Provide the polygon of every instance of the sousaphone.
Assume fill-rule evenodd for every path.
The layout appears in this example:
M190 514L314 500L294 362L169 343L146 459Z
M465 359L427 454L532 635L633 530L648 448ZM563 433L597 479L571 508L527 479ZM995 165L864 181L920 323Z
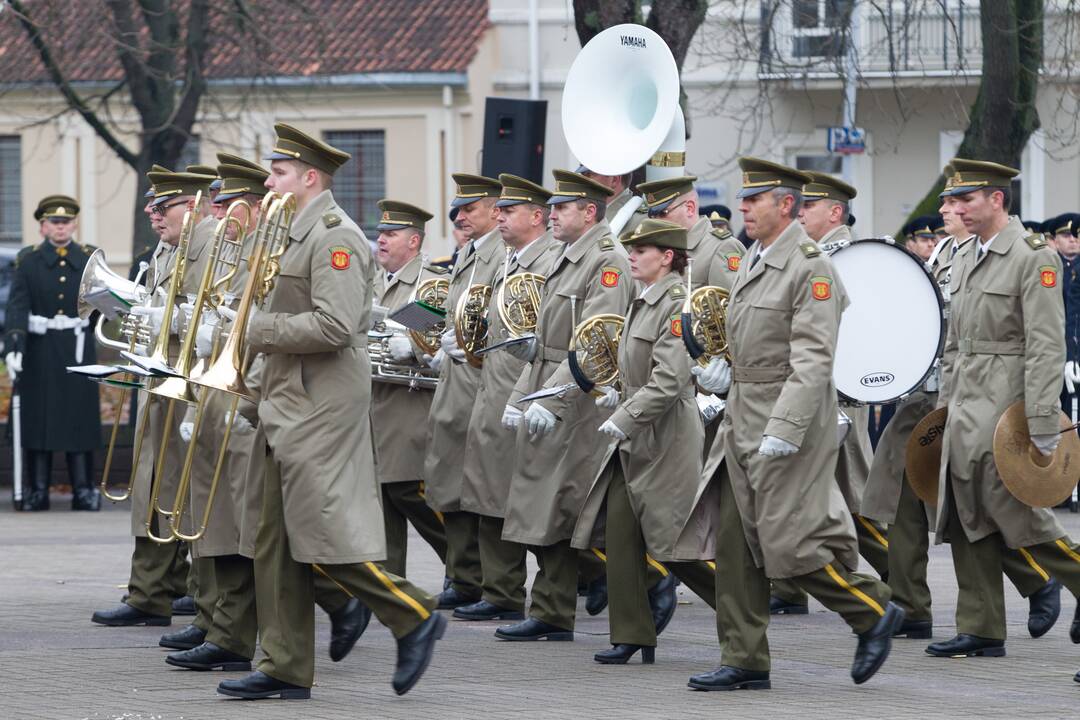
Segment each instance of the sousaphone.
M1054 507L1069 498L1080 480L1080 438L1072 427L1070 419L1062 412L1058 412L1061 440L1053 455L1043 456L1030 441L1024 402L1020 400L1013 404L1003 413L996 426L993 438L993 456L998 473L1009 492L1021 502L1031 507Z

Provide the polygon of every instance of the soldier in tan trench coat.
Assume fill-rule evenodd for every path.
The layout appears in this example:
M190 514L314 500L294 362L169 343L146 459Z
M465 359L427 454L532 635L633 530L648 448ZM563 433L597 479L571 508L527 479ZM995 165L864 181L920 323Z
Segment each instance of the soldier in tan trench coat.
M265 460L264 492L255 550L255 573L262 658L255 673L219 684L218 693L250 699L310 697L314 668L313 564L349 593L356 595L397 638L398 659L392 685L398 694L406 693L420 678L445 627L445 619L433 614L435 599L379 565L385 557L385 531L375 475L369 413L371 386L367 347L374 269L370 248L360 229L335 202L331 190L332 176L350 156L288 125L277 123L268 188L294 194L297 206L271 293L246 324L245 342L264 357L257 417L265 444L253 456Z
M461 510L462 480L465 457L466 435L480 379L480 369L469 364L456 344L453 316L454 308L471 285L490 285L502 268L503 248L496 225L499 210L494 206L502 188L497 180L458 172L452 176L457 184L457 193L451 205L458 210L457 223L461 223L472 239L459 251L450 279L450 288L447 300L447 329L443 336L443 346L430 365L440 370L440 381L433 400L428 421L428 435L423 477L427 479L426 492L429 505L444 516L447 542L446 574L452 584L438 596L438 608L452 609L481 600L482 574L478 542L479 523L477 514Z
M412 524L445 564L447 549L446 535L442 517L426 503L423 476L428 419L434 391L423 387L411 387L405 384L377 381L373 383L371 414L377 464L376 468L382 495L384 520L386 525L388 553L386 567L395 574L404 576L406 567L408 523ZM449 274L442 267L426 265L420 251L424 237L424 224L433 217L430 213L407 203L384 199L379 202L381 214L376 255L383 277L375 302L391 311L414 299L417 287L425 281ZM397 334L386 340L391 361L402 366L419 368L423 363L422 354L406 334Z
M890 654L892 631L902 623L903 611L888 601L889 589L880 581L856 573L857 546L853 523L835 480L837 404L831 376L840 315L848 299L830 263L795 220L807 175L781 165L752 158L742 158L743 182L741 209L748 234L756 238L731 290L727 320L732 365L714 358L698 379L706 391L730 390L725 418L726 488L721 487L721 524L742 522L745 540L717 548L717 621L722 632L723 664L718 670L691 678L690 687L706 690L769 687L769 656L765 632L768 622L768 578L788 578L845 619L859 637L851 674L856 684L867 681Z
M526 547L502 538L507 498L513 471L516 437L502 426L504 409L525 362L508 352L496 350L486 354L466 438L461 507L479 517L479 548L483 573L483 596L478 602L455 609L453 617L466 620L523 620L526 591ZM547 229L550 212L547 203L551 192L527 179L502 173L499 178L502 188L497 205L500 210L498 228L505 247L504 266L492 281L492 293L487 312L489 346L507 340L513 335L500 316L500 293L507 279L523 272L546 277L554 261L562 253L562 246Z
M131 531L136 540L132 558L128 597L117 609L93 613L92 622L114 626L143 625L169 625L172 611L171 595L180 589L178 576L185 567L186 543L157 543L147 536L146 521L158 448L164 434L165 400L154 398L146 429L139 423L135 431L145 435L131 490ZM187 268L176 303L182 303L185 295L196 291L212 238L214 221L209 212L209 202L204 200L200 207L192 207L197 193L205 194L213 178L189 173L173 173L162 169L147 174L154 186L154 196L149 202L152 218L162 238L153 255L145 283L153 298L151 310L138 310L148 319L155 342L163 323L170 322L169 361L174 364L178 356L180 342L170 319L180 311L176 308L167 313L163 305L176 263L176 252L185 213L190 209L202 215L188 242ZM160 507L170 508L174 498L184 454L184 446L178 432L185 404L178 402L174 411L159 497ZM166 519L155 512L150 526L156 537L169 537ZM197 596L197 568L188 573L187 588L192 597ZM140 421L149 396L140 391L139 406ZM198 622L205 625L210 610L203 604Z
M686 296L687 230L668 221L647 219L634 232L622 234L621 241L629 250L632 276L645 287L629 308L619 346L619 388L604 386L595 404L615 411L598 429L610 438L601 473L593 483L574 531L573 546L583 548L601 544L607 551L608 582L618 591L610 594L609 619L612 648L595 655L596 662L621 665L640 650L644 663L653 663L657 632L647 579L649 561L666 563L678 576L680 568L714 556L710 503L699 503L704 429L689 368L692 362L683 343L681 313ZM705 599L712 604L715 590L711 585Z
M905 611L906 619L898 634L915 639L933 637L930 589L927 580L929 538L935 508L926 506L914 493L905 476L905 449L908 438L919 421L935 408L938 401L939 367L926 385L900 403L881 436L874 456L862 501L862 511L865 516L889 526L888 583L893 591L893 600ZM1060 612L1060 585L1027 553L1009 550L1002 554L1003 571L1020 593L1029 599L1028 631L1034 637L1041 637L1053 626ZM945 228L950 233L933 262L932 272L941 289L947 316L949 304L948 283L955 256L973 237L950 209L957 198L945 195L941 211ZM946 191L951 189L952 170L946 169Z
M941 656L1004 655L1005 624L1001 558L1005 548L1022 549L1075 594L1080 594L1080 555L1049 509L1027 507L1011 495L997 475L992 452L993 430L1002 412L1015 401L1024 400L1031 442L1040 454L1050 455L1062 437L1058 434L1060 378L1065 359L1063 302L1057 283L1060 266L1057 255L1040 235L1028 235L1018 218L1008 216L1011 180L1019 171L1001 165L957 158L952 161L951 187L945 194L958 200L951 209L977 238L958 251L950 279L951 311L939 404L948 407L935 529L937 542L950 541L959 588L956 638L928 646L927 653Z
M862 497L873 455L868 432L870 406L842 401L839 408L851 419L850 428L838 454L836 479L855 524L860 554L883 580L888 578L888 543L885 530L861 514ZM811 180L803 189L803 204L798 218L810 238L820 245L852 242L854 237L847 223L850 202L857 194L855 188L831 176L818 173L807 173ZM804 614L808 612L806 595L791 583L783 580L773 582L770 612L774 614Z
M597 314L624 314L629 303L632 282L625 250L612 238L603 214L610 189L582 175L562 170L555 170L555 193L551 199L553 235L566 244L563 252L548 275L534 341L515 350L528 363L523 369L505 410L507 426L517 429L515 466L507 503L503 539L531 546L538 557L540 570L534 581L529 619L497 630L495 636L508 640L573 640L578 560L570 540L587 491L600 469L603 456L595 450L603 443L597 429L610 413L595 406L592 397L575 385L569 366L568 351L575 324ZM556 395L522 405L519 400L526 395L555 386L569 386Z

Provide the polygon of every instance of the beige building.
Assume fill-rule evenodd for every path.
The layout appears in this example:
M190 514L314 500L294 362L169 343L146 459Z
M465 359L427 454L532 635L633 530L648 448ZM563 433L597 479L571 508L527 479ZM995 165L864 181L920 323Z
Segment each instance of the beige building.
M548 100L545 179L553 168L576 166L561 132L561 89L579 46L567 0L416 0L401 3L313 1L305 4L321 19L320 40L307 42L308 26L281 22L267 30L282 59L268 58L258 85L235 77L235 64L211 54L211 83L186 161L212 162L220 149L259 159L272 144L275 119L293 123L353 153L355 159L338 174L335 192L348 211L369 229L374 223L375 201L389 195L434 211L427 250L432 256L448 252L446 209L454 188L448 174L456 170L480 171L485 96L491 95ZM703 202L721 202L736 210L737 155L752 154L840 175L842 158L828 151L828 128L843 124L842 42L831 11L847 3L820 0L714 2L684 64L683 81L690 100L688 170L698 175ZM855 5L856 125L865 131L865 152L852 158L850 171L860 193L854 204L857 235L893 234L958 146L981 74L978 0L875 2L881 13L860 0ZM53 191L74 194L82 201L81 240L105 248L113 265L128 264L136 178L79 117L67 112L11 15L0 14L0 83L6 84L0 110L0 243L36 242L32 211L40 197ZM1063 53L1062 29L1076 26L1062 21L1063 0L1048 1L1046 59L1037 102L1043 126L1025 150L1018 196L1024 217L1038 219L1080 207L1080 158L1075 151L1077 96ZM78 90L88 95L106 89L116 76L115 58L98 50L104 29L82 30L85 41L66 48L65 61L78 70ZM67 31L95 22L89 3L70 3ZM132 109L116 100L111 114L128 132L124 139L134 146Z

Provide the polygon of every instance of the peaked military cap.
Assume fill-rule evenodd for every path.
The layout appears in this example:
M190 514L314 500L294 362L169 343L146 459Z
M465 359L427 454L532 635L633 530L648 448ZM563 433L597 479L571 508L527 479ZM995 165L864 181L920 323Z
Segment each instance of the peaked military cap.
M455 196L451 203L451 207L463 207L483 198L490 197L499 197L503 188L498 180L483 176L464 173L453 173L452 177L457 186Z
M663 214L677 198L692 191L697 177L693 176L680 176L641 183L637 187L638 192L643 196L649 217L657 217Z
M1046 223L1032 220L1021 220L1021 223L1025 229L1032 233L1044 233L1044 226L1048 224L1053 224L1053 217L1045 222Z
M218 190L221 186L221 179L218 174L217 169L213 166L198 164L186 166L186 172L211 176L213 179L209 186L210 191Z
M946 167L946 188L942 195L957 195L964 194L977 190L991 188L1006 188L1010 186L1011 180L1019 174L1019 170L993 162L971 160L960 158L954 158ZM950 165L953 172L948 173Z
M256 162L235 154L224 152L220 152L216 155L219 166L224 165L229 165L245 167L269 173L263 166Z
M635 230L627 232L620 236L620 241L624 246L641 245L651 245L663 248L685 250L687 246L687 231L684 227L662 219L647 218L641 222Z
M274 127L278 137L272 150L264 159L269 160L299 160L332 175L346 162L351 158L350 154L333 147L285 123L275 123Z
M706 216L711 220L721 219L730 221L732 214L730 208L722 204L712 204L699 207L699 215ZM714 213L716 217L714 218Z
M902 230L904 235L910 237L915 237L924 236L933 237L938 229L943 227L943 222L939 215L926 215L916 217L907 223Z
M203 175L185 172L157 172L151 171L148 175L154 189L154 198L151 204L155 206L165 202L171 198L190 195L195 195L199 192L208 193L213 176Z
M416 206L403 202L387 199L382 199L377 204L381 212L380 220L376 227L377 230L394 230L406 227L412 227L423 230L427 221L433 218L432 214Z
M742 188L735 196L740 199L752 196L781 187L786 187L801 192L802 188L810 179L807 174L792 168L774 162L752 157L742 157L739 161L740 168L743 172Z
M555 191L548 201L548 205L553 205L581 199L590 200L606 204L609 198L613 195L613 190L581 174L566 170L556 169L553 173L555 180Z
M149 172L166 172L172 172L164 166L154 163ZM151 187L144 193L144 197L149 198L153 198L154 192L152 185L152 179L151 181ZM149 179L149 173L148 174Z
M61 194L54 194L45 197L39 203L34 213L35 220L50 219L75 219L80 211L79 203L72 197Z
M258 166L236 165L230 163L217 166L217 172L222 181L216 201L220 203L240 197L246 194L264 196L268 191L264 184L269 175L268 171Z
M551 195L550 191L539 185L525 178L507 173L503 173L498 176L502 187L500 197L496 204L497 208L527 203L538 205L546 205Z
M857 190L850 185L830 175L814 172L805 173L810 177L810 181L803 186L802 192L804 199L810 201L822 199L830 199L842 202L850 202L857 194Z
M1068 232L1076 238L1080 233L1080 214L1074 213L1065 213L1043 223L1042 226L1042 232L1053 234L1055 235Z

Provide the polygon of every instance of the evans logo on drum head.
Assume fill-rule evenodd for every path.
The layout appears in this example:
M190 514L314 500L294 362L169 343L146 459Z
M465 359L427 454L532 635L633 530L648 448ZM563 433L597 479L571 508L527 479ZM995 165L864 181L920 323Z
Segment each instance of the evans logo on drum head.
M861 385L868 387L882 387L891 383L895 380L895 376L890 373L872 373L863 376L860 380Z

